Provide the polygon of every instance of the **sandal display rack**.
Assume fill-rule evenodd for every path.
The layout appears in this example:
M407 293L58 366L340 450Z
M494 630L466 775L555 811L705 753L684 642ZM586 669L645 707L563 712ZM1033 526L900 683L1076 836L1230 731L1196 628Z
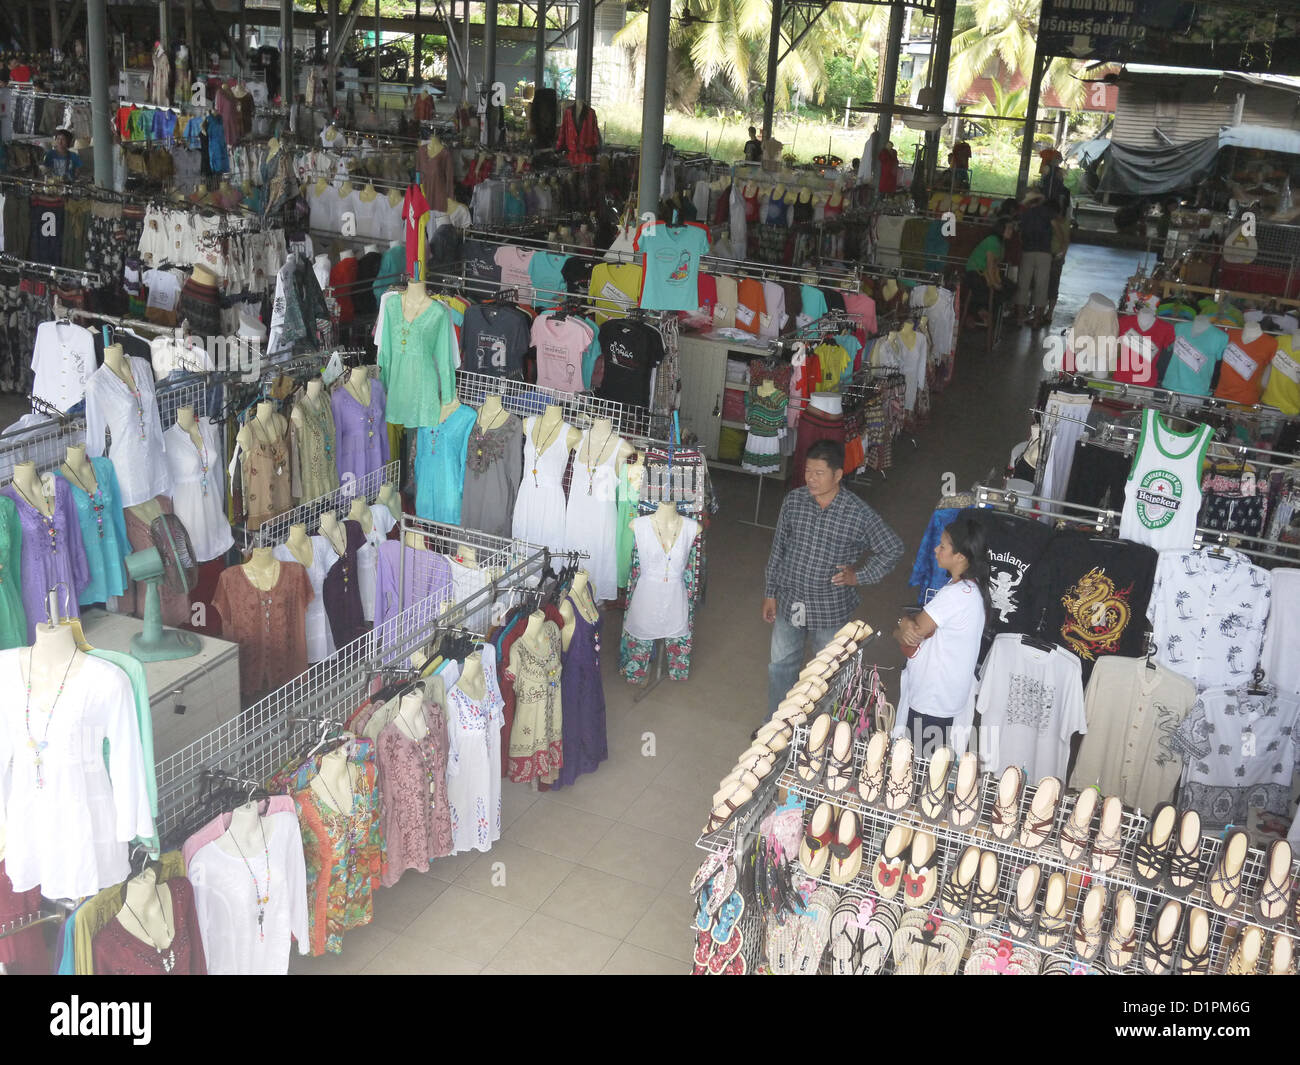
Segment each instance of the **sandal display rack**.
M1103 949L1086 967L1100 973L1145 973L1141 960L1143 942L1167 901L1176 901L1184 908L1173 947L1176 968L1186 935L1186 912L1195 905L1204 908L1210 920L1209 972L1224 974L1236 942L1248 926L1260 927L1266 947L1272 934L1300 938L1292 907L1274 926L1261 923L1249 909L1265 878L1265 855L1252 847L1243 866L1241 894L1234 910L1224 915L1211 906L1204 888L1205 878L1217 863L1222 844L1218 837L1202 836L1199 874L1192 893L1180 899L1160 886L1144 886L1131 875L1133 851L1146 832L1149 819L1126 808L1121 827L1122 853L1119 862L1106 873L1095 872L1085 860L1070 862L1059 850L1059 833L1071 815L1077 796L1067 795L1058 802L1050 832L1040 848L1032 849L994 837L987 821L997 799L998 783L992 773L980 776L981 809L975 825L967 830L925 820L912 802L898 813L863 801L855 785L866 754L866 741L855 742L852 787L842 795L832 796L821 787L803 783L789 761L777 786L804 798L806 824L819 803L823 802L858 815L863 849L863 870L848 886L834 885L826 874L816 880L840 891L876 895L870 872L888 834L897 823L932 834L936 841L937 890L925 909L943 922L958 921L976 936L991 935L1051 956L1075 959L1073 935L1088 887L1096 881L1107 888L1107 903L1102 916ZM1059 945L1043 948L1035 938L1015 938L1007 925L1006 912L1014 900L1021 872L1033 863L1042 869L1038 896L1043 896L1048 878L1058 871L1066 876L1066 935ZM948 876L969 845L994 853L998 862L998 916L984 927L974 923L967 911L954 918L941 909L939 898ZM1129 890L1135 903L1137 944L1132 960L1121 971L1109 968L1103 947L1114 920L1114 899L1119 890ZM1020 789L1017 825L1024 823L1038 787L1027 783ZM929 760L913 760L914 801L928 778ZM797 726L791 748L797 754L807 743L808 725ZM956 779L956 759L949 771L949 785ZM1257 968L1263 971L1268 950L1262 951ZM1293 867L1293 882L1300 873L1300 862ZM811 880L800 867L795 876ZM1035 904L1035 917L1041 912L1040 897Z

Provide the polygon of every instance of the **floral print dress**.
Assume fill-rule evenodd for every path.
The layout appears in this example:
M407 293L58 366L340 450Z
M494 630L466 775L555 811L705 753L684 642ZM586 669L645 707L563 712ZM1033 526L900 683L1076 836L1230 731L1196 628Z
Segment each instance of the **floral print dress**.
M429 861L452 853L452 826L447 794L447 728L442 709L434 703L424 702L422 711L428 730L420 741L413 741L395 724L385 725L378 738L378 759L383 811L382 820L388 860L382 881L385 887L395 885L407 868L427 872Z

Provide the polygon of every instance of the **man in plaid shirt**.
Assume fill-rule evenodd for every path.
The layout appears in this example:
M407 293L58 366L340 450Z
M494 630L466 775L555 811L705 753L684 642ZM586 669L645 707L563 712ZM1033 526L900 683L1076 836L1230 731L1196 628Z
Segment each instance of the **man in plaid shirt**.
M769 670L769 713L773 713L797 677L805 659L805 639L811 638L815 654L851 619L861 600L855 586L879 583L898 563L903 554L903 542L873 509L843 487L844 446L828 439L811 445L805 461L805 485L790 492L783 502L766 570L763 609L764 620L773 624Z

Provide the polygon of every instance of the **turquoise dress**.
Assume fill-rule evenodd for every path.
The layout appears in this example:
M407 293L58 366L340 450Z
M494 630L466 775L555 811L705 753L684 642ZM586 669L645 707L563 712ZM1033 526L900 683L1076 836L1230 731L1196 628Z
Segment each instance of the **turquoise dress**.
M394 297L381 304L383 326L377 361L387 397L386 418L388 423L409 428L437 426L443 405L455 398L457 349L449 307L432 298L412 322L406 321L401 298Z
M417 436L415 469L416 483L416 512L419 517L453 525L460 523L462 499L469 437L477 417L476 409L462 403L444 422L432 427L420 427Z
M125 558L131 551L125 525L121 494L112 461L106 457L91 457L90 461L98 484L92 497L75 478L67 476L61 466L55 474L64 479L72 490L90 573L90 583L79 596L79 603L83 605L108 601L109 597L125 595L127 588Z
M16 504L6 496L0 496L0 649L10 649L28 646L27 622L21 587L21 560L22 530Z

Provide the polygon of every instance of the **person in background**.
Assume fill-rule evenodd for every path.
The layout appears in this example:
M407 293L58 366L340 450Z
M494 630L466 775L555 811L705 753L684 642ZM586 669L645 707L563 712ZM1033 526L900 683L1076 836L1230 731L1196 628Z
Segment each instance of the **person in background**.
M769 714L774 712L794 682L805 660L805 642L811 637L815 652L823 648L852 616L860 603L859 586L879 583L897 564L903 555L903 543L896 533L860 498L842 487L845 448L834 440L819 440L809 448L805 462L805 485L790 492L783 501L766 569L762 617L773 626L769 670Z
M73 139L72 133L65 129L57 129L54 134L52 147L45 155L43 165L54 177L71 181L76 179L82 163L79 154L71 150Z
M1040 327L1046 324L1045 316L1050 302L1050 284L1052 268L1052 245L1053 235L1052 220L1055 215L1055 208L1047 202L1040 190L1032 189L1026 195L1018 217L1021 246L1021 253L1016 300L1016 313L1019 324Z
M899 710L908 712L896 734L908 733L917 756L928 759L938 747L949 744L954 720L964 715L969 705L982 638L990 611L989 581L990 567L984 531L974 520L960 518L947 525L934 552L939 566L950 574L950 581L916 614L900 618L894 636L908 659L901 680Z
M978 244L967 259L964 278L970 294L967 306L968 313L975 312L975 324L980 327L987 326L989 322L988 315L993 306L993 296L1003 288L1001 268L1005 255L1005 243L1010 235L1013 224L1009 219L998 218L989 235Z
M757 135L756 127L752 126L748 128L749 139L744 146L744 157L746 161L756 162L762 160L762 144Z
M897 191L899 176L899 158L892 142L888 140L878 156L880 167L878 188L881 195L889 195Z
M960 140L953 147L949 154L949 165L953 172L955 183L958 187L970 189L970 162L972 154L972 146L964 140Z
M1069 214L1068 208L1070 196L1061 167L1063 156L1053 147L1040 152L1040 184L1046 201L1054 206L1059 214L1068 218Z

